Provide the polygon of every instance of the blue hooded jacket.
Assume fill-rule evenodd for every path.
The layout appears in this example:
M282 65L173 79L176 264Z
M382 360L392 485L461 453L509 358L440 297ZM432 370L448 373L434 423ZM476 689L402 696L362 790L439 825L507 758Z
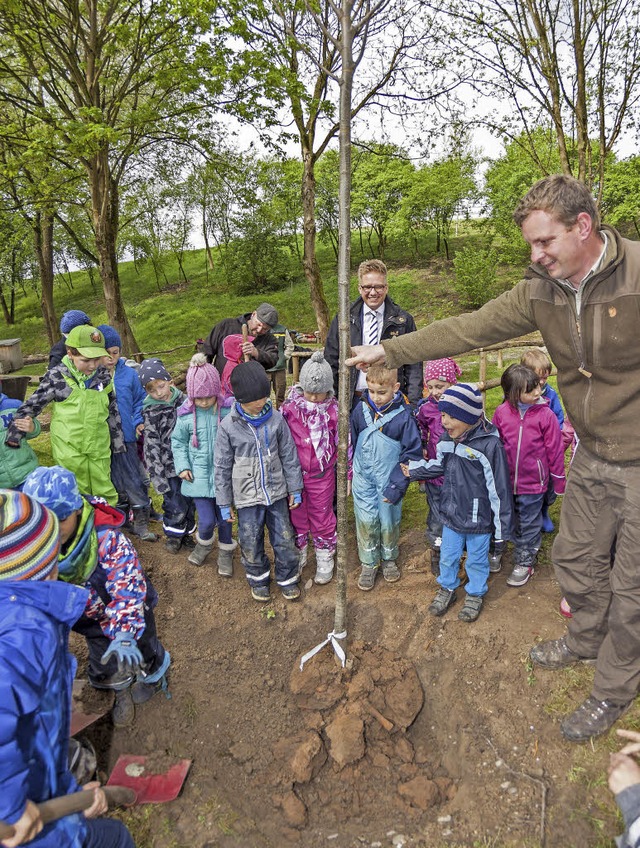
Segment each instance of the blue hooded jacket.
M71 708L71 689L77 662L68 651L69 628L82 615L89 594L82 588L56 581L0 581L0 819L12 825L23 815L27 799L36 803L77 791L79 787L68 769L68 748ZM87 831L83 814L74 814L49 824L28 844L34 848L80 848Z

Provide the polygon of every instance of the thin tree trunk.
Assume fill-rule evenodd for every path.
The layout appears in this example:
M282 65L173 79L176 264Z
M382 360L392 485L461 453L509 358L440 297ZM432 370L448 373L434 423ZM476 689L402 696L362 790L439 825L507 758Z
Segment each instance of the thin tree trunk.
M340 220L339 232L338 290L339 304L338 320L339 334L339 435L337 486L337 548L336 601L334 624L334 633L346 633L347 601L347 591L346 580L349 532L347 487L348 469L348 449L350 402L350 373L345 363L350 351L349 303L351 256L351 222L350 203L351 181L351 104L354 67L352 52L353 30L351 20L352 9L351 0L342 0L341 11L341 33L342 74L340 82L340 125L339 136L340 158L339 209Z
M330 316L324 293L323 284L316 254L315 189L315 161L312 151L303 149L303 171L302 194L303 220L303 265L305 276L309 286L311 302L315 313L321 340L324 342L329 328Z
M34 237L34 244L41 285L41 308L47 336L51 346L55 343L59 336L59 328L53 298L54 273L53 250L53 216L42 212L37 212L32 222Z

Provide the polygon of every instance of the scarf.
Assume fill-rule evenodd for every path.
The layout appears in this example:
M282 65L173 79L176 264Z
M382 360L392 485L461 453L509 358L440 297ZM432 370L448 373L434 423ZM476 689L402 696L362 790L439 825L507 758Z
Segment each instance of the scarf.
M329 406L333 399L333 395L319 403L313 403L306 400L298 387L298 391L292 390L289 396L289 400L295 407L304 426L308 431L321 471L328 465L332 458L337 444L337 432L335 439L335 443L331 445L330 432L330 423Z

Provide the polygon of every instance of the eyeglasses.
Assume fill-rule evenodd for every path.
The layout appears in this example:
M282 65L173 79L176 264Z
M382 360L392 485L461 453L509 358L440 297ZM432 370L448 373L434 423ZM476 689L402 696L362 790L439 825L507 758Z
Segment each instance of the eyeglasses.
M365 292L374 292L378 294L386 290L388 285L360 285L360 289Z

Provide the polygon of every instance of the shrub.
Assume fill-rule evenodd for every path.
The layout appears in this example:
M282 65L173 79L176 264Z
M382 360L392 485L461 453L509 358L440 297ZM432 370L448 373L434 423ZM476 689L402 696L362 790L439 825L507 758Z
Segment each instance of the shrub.
M455 273L455 286L460 298L461 304L464 308L473 309L478 308L496 295L496 271L498 260L496 250L489 248L465 247L457 252L453 261Z

